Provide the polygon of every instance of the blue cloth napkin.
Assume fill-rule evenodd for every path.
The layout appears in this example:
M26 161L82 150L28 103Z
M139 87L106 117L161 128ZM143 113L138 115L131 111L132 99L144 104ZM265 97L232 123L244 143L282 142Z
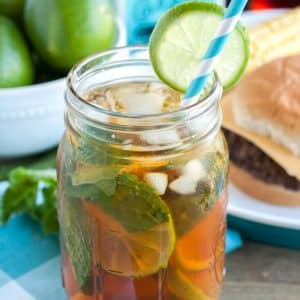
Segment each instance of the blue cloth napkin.
M167 10L173 6L180 3L188 1L186 0L149 0L145 1L137 0L126 0L126 21L128 40L128 44L147 44L151 33L157 21L163 14ZM217 0L202 0L200 1L213 2L217 2Z
M151 32L156 22L163 13L168 9L177 3L184 2L184 0L163 0L165 1L157 0L149 0L145 1L135 0L127 0L126 5L126 24L128 32L128 44L146 44L148 41Z
M228 228L226 234L226 247L225 251L227 255L228 254L242 247L243 243L241 236L238 232L232 229Z
M45 236L37 223L24 216L12 218L8 225L0 229L0 299L7 300L67 300L66 296L62 287L60 273L60 252L58 239L56 235L49 236Z

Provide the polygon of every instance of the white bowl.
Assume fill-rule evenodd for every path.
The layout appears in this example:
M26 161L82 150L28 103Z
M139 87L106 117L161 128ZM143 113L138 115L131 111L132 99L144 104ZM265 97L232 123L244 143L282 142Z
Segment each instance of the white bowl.
M64 99L63 95L65 87L65 79L60 79L55 81L29 86L16 88L0 89L0 158L7 158L23 156L38 153L51 148L58 144L62 136L64 129Z
M64 131L64 93L66 82L66 78L44 83L23 87L0 89L0 158L10 158L30 155L39 153L58 145ZM122 46L126 45L126 34L125 27L121 21L118 21L119 37L116 46Z

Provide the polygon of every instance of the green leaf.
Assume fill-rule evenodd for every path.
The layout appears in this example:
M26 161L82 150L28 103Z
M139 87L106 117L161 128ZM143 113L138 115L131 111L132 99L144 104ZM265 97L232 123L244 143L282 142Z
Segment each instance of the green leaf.
M36 220L41 222L43 229L46 233L58 232L58 225L56 207L56 173L54 169L44 170L31 170L22 168L18 168L11 171L9 178L9 185L1 198L0 205L0 222L6 224L12 215L19 213L24 213ZM38 190L40 186L42 190L40 197L38 199Z
M56 196L56 184L52 184L54 185L49 185L42 188L42 193L44 200L45 200L43 205L39 206L41 213L41 218L43 226L43 228L46 233L57 232L59 231L59 224L54 220L57 220Z
M8 221L12 214L27 211L31 211L37 196L38 182L35 177L27 176L25 169L17 169L10 174L9 181L10 185L6 190L2 198L1 205L1 221L5 223Z
M111 196L115 193L117 182L116 184L116 179L120 170L121 166L107 166L87 164L78 164L71 178L71 182L68 186L69 194L72 198L86 198L87 196L91 198L99 198L99 192L102 191L106 196Z
M101 178L93 184L85 184L92 181L87 179L96 178L94 168L90 174L92 176L86 175L79 175L84 184L80 185L72 185L72 182L68 184L67 193L69 198L83 199L86 201L91 201L100 207L106 213L119 222L126 230L134 232L142 232L162 223L169 221L170 215L168 207L152 188L135 176L125 172L118 174L115 178L105 179ZM98 168L99 174L102 174L101 168ZM85 170L88 172L88 168Z
M116 191L117 183L116 178L112 178L112 179L103 180L99 181L99 183L97 185L104 194L109 197L114 195Z
M103 142L97 142L96 144L94 139L87 136L84 138L78 139L78 147L74 152L74 156L76 156L76 162L84 164L108 166L115 165L120 165L129 164L130 162L128 158L131 155L129 151L125 151L119 148L113 146L113 144L118 144L122 143L122 140L119 140L115 135L110 132L104 131L100 133L97 129L95 135L100 136Z
M142 181L141 181L135 176L125 172L117 176L116 185L116 190L114 194L110 196L100 190L98 199L92 201L100 206L102 210L115 219L127 230L131 232L142 232L150 229L157 225L169 221L170 215L168 207L152 188Z
M92 240L91 223L83 208L81 201L78 199L71 199L63 196L61 200L61 213L63 228L62 232L65 245L72 264L77 283L81 291L88 295L93 295L93 276L92 267L93 263L92 248Z
M93 184L103 180L108 180L115 179L118 175L118 173L121 167L119 166L110 166L104 165L106 166L98 165L86 164L82 165L79 165L72 176L72 185Z

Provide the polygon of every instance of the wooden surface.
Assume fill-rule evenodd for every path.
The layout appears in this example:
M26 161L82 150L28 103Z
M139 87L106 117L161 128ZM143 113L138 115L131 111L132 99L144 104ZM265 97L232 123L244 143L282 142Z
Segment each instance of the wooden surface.
M228 255L226 263L226 275L221 300L300 300L300 250L291 250L258 244L246 241L242 249Z

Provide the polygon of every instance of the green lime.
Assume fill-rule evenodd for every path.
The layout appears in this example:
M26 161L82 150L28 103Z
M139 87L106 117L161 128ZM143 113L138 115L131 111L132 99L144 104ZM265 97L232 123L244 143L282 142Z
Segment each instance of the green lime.
M0 14L3 14L12 17L19 17L21 16L23 12L24 0L0 0Z
M19 86L28 85L33 82L33 65L30 54L26 45L23 37L19 31L17 27L11 20L6 17L0 15L0 88L16 87Z
M198 66L224 15L224 8L214 3L198 2L189 2L178 5L171 9L160 19L153 32L150 39L150 56L152 64L159 78L171 87L184 93L197 73ZM228 89L238 82L247 66L249 55L249 44L247 32L240 22L231 35L223 52L220 57L216 67L216 70L224 88Z
M59 71L65 72L80 60L89 55L106 49L114 45L116 40L117 28L113 8L110 0L50 0L27 0L25 4L25 24L27 33L37 52L48 65Z

